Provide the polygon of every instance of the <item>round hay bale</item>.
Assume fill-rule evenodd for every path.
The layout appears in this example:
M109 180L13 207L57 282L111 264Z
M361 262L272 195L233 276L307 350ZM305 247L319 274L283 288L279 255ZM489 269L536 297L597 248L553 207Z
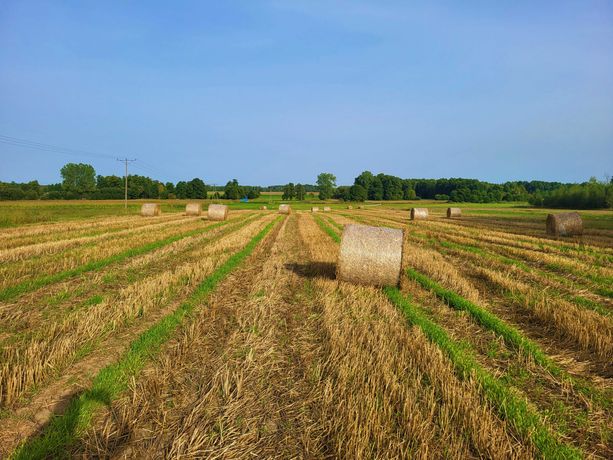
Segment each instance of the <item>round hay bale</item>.
M344 226L337 266L337 279L360 284L382 286L396 286L400 280L404 234L402 229L396 229L353 224L349 224Z
M353 209L353 206L349 205L348 204L347 209Z
M360 205L359 207L358 205L358 209L364 209L364 206Z
M141 216L149 217L158 216L161 214L161 207L159 203L144 203L141 207Z
M186 215L191 216L200 216L202 212L202 205L199 203L188 203L186 206Z
M461 217L461 209L456 207L449 207L447 210L447 218Z
M323 209L324 212L330 212L331 210L331 208L327 206L326 205Z
M546 221L546 229L548 234L559 236L566 236L583 235L583 224L581 216L576 212L567 212L569 213L548 214Z
M215 204L210 204L208 208L208 219L210 220L223 221L227 219L228 214L229 210L227 205Z
M319 212L319 207L312 207L311 210L311 212Z
M268 209L267 206L262 206L261 205L260 210L267 210Z
M279 213L282 214L290 214L291 212L291 208L289 204L283 204L279 205Z
M410 212L410 220L424 220L428 218L429 212L427 208L412 208Z

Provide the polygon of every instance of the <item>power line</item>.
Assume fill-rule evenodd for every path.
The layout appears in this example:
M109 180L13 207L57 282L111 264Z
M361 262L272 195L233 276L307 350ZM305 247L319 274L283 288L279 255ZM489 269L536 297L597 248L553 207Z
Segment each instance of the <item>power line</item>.
M123 162L125 163L125 210L127 211L128 190L128 162L133 162L137 160L135 159L127 159L129 158L119 159L117 157L116 161Z
M65 147L52 144L43 143L31 140L4 135L0 134L0 143L9 145L54 153L77 156L83 156L110 159L116 159L112 155Z

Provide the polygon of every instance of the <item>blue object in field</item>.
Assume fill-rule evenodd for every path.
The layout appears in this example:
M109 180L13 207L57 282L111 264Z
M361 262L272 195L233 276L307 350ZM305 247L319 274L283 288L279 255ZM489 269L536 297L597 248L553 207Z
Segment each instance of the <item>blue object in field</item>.
M242 198L241 197L240 201L243 202L247 203L248 202L248 198L246 197Z

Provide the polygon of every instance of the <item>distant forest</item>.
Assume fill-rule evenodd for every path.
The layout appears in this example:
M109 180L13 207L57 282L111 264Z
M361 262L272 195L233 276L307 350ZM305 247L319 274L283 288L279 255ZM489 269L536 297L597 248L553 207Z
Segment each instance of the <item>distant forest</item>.
M408 200L431 199L443 201L485 203L511 201L526 201L535 206L558 208L587 209L613 208L613 181L599 181L594 178L580 184L538 181L512 181L501 184L490 183L474 179L453 178L447 179L405 179L395 176L365 171L356 177L352 186L337 186L335 175L325 172L318 176L317 185L292 183L265 187L240 185L235 178L222 187L212 187L199 178L174 183L170 182L165 183L145 176L128 175L128 199L203 199L212 196L218 199L256 199L263 192L282 192L286 200L313 198L312 192L318 192L321 199L333 198L345 201L386 200ZM103 199L124 199L124 177L96 175L92 165L70 163L61 168L62 183L42 185L36 180L26 183L0 182L0 200Z

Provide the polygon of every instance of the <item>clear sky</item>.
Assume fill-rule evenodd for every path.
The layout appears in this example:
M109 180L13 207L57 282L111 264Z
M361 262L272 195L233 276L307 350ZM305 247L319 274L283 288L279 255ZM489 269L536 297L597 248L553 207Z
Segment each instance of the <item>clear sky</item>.
M69 161L92 163L99 174L124 174L115 156L136 158L131 171L171 182L198 177L220 185L235 177L243 184L313 183L319 171L335 172L340 184L349 184L364 169L407 177L468 177L497 182L528 179L580 181L613 173L613 1L455 1L451 2L283 0L269 1L52 1L4 0L0 9L0 134L105 155L98 157L59 154L0 143L0 180L58 182L60 166Z

